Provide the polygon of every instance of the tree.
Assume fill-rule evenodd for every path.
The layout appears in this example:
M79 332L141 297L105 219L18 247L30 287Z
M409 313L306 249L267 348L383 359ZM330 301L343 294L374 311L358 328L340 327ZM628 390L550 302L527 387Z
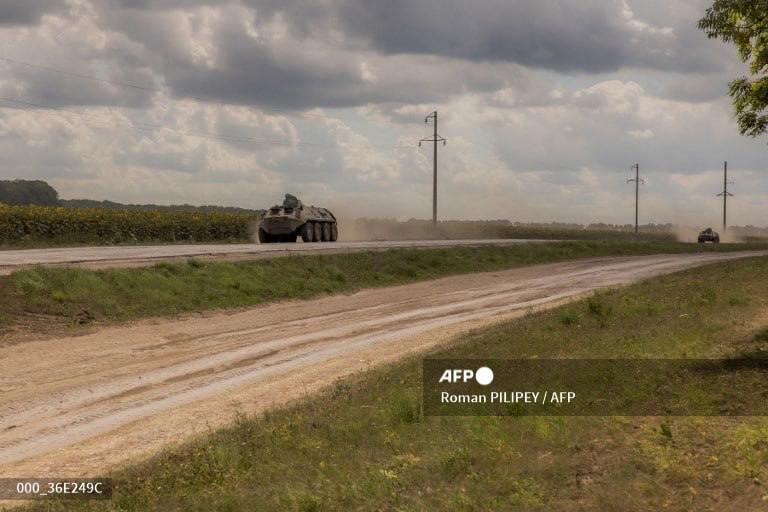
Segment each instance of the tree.
M37 180L32 181L24 180L18 180L10 181L2 180L0 183L0 203L12 205L33 205L54 206L59 204L57 191L46 182Z
M715 0L713 5L707 10L705 15L698 23L698 27L705 32L709 38L716 38L735 45L742 60L749 65L750 76L738 78L729 84L729 93L733 101L741 134L755 137L768 132L768 0Z

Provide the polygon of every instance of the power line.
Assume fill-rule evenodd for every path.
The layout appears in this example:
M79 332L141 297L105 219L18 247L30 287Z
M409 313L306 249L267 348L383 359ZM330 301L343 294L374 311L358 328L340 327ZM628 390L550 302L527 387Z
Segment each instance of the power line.
M55 67L28 62L3 56L0 56L0 60L9 64L31 68L53 73L61 74L69 77L101 83L110 85L138 90L155 94L164 92L161 88L102 78L97 76L79 73ZM257 106L259 110L292 116L309 118L333 120L356 120L352 117L330 116L323 114L317 114L273 107ZM182 98L202 103L212 103L225 104L219 100L190 95L187 95Z
M734 195L728 191L728 185L734 182L729 182L727 177L728 171L728 162L726 161L724 162L723 185L723 191L715 196L718 197L723 196L723 233L725 234L727 227L727 198L730 196Z
M222 134L214 134L184 130L168 126L145 123L137 123L129 120L129 126L106 125L102 124L101 127L114 128L128 128L151 133L156 130L170 130L183 135L212 140L237 143L246 143L283 146L290 147L296 146L326 148L339 148L339 143L334 144L311 142L289 141L274 139L260 139ZM71 114L83 118L93 117L83 112L78 112L60 107L46 104L5 97L0 97L0 100L17 105ZM396 145L391 146L377 145L368 145L364 146L343 146L352 149L416 149L416 146Z
M421 139L418 145L421 147L422 142L432 142L434 151L433 156L433 224L437 224L437 184L438 162L438 142L442 142L445 147L447 141L446 139L438 135L438 114L437 110L425 117L425 124L428 124L430 119L432 119L434 130L432 139Z
M627 183L635 182L635 234L637 235L639 232L639 187L640 183L645 184L645 181L639 177L639 162L630 167L635 170L635 179L628 179Z
M0 60L10 64L32 68L65 75L72 77L122 87L131 88L148 92L160 92L156 88L125 82L119 82L98 77L74 72L44 65L22 61L2 56L0 56Z

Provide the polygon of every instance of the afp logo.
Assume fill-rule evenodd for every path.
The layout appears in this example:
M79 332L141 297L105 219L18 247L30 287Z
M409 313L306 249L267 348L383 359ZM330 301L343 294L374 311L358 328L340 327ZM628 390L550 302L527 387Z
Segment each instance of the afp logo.
M492 383L494 378L494 373L489 367L481 367L475 371L470 369L445 369L439 380L439 383L465 383L475 379L479 385L487 386Z

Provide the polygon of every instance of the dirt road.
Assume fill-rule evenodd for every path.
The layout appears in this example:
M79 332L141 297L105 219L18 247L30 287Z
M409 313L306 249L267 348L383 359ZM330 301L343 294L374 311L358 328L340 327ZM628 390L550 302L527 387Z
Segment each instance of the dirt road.
M762 253L719 253L590 259L490 273L456 276L433 281L298 302L288 302L235 312L210 314L110 328L86 336L41 340L0 348L0 476L70 476L99 473L130 458L144 456L164 446L230 421L236 411L255 412L316 390L339 377L434 346L465 330L567 301L601 287L620 285L710 262L768 254Z
M97 247L56 248L15 250L0 250L0 275L7 275L21 267L39 264L52 265L78 265L96 268L150 265L162 260L184 259L192 257L204 259L238 260L299 254L309 254L393 249L398 248L430 248L489 245L512 245L530 243L545 243L545 240L505 239L482 239L478 240L419 240L397 241L363 241L357 242L274 244L226 244Z

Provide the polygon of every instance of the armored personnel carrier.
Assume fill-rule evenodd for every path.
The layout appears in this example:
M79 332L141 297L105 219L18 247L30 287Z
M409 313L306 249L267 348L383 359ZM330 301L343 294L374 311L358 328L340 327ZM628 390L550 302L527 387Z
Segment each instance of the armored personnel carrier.
M720 243L720 238L718 233L712 230L712 228L707 228L700 232L698 236L698 243L707 243L705 242Z
M294 243L300 235L304 242L335 242L338 237L338 230L336 218L328 209L311 206L305 206L297 197L290 194L286 194L282 204L273 206L266 212L259 225L258 234L260 243Z

